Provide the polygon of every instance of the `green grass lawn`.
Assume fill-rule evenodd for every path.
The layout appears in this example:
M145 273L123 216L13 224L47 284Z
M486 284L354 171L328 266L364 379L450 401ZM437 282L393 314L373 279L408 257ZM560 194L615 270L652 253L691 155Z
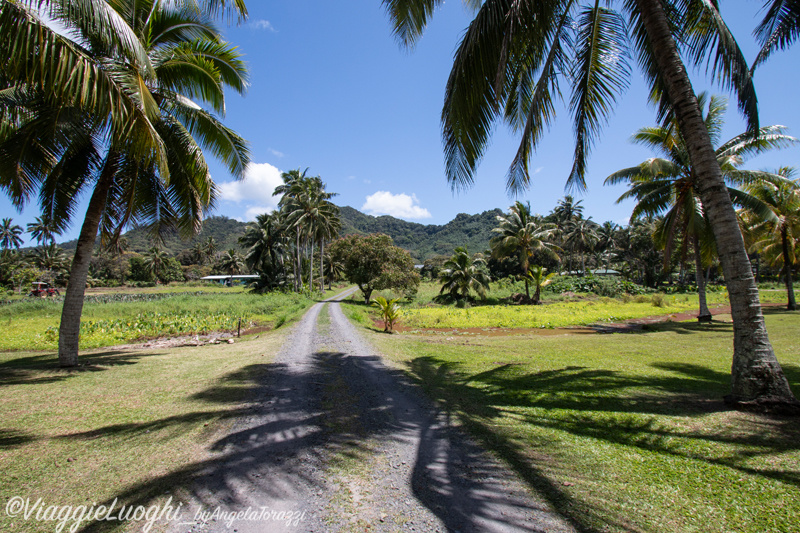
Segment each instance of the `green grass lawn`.
M209 459L208 444L226 433L235 418L246 415L259 380L268 372L268 364L282 343L281 330L246 341L228 344L143 351L98 351L81 354L81 368L70 371L58 370L55 354L36 352L0 352L0 466L0 501L4 509L9 499L16 496L59 506L109 502L121 494L120 503L148 504L175 494L180 481ZM11 518L0 511L0 531L25 533L54 532L56 523ZM141 527L128 523L120 529L141 532ZM124 495L134 494L132 502Z
M732 326L718 322L705 327L692 323L668 323L648 327L646 331L628 334L481 336L368 333L379 349L423 386L424 390L492 450L509 462L535 491L541 492L582 531L705 533L742 532L797 532L800 509L800 423L795 419L728 411L721 400L729 389L732 342ZM777 355L796 393L800 395L800 314L772 309L764 312ZM361 310L352 305L348 314L358 316Z
M82 317L81 350L128 343L160 337L199 334L223 331L236 331L240 318L244 329L255 327L278 327L300 316L313 302L310 298L295 294L276 293L263 295L254 294L239 288L209 287L205 288L168 286L156 292L152 288L88 294ZM5 332L0 337L0 350L51 350L56 349L62 304L62 300L27 298L0 306L0 324ZM342 288L335 288L326 295L336 294Z

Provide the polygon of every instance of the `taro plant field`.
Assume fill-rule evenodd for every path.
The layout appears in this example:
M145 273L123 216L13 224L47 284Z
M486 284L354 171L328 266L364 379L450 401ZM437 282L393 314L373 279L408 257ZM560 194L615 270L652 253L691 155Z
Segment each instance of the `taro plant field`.
M201 290L178 292L153 292L91 295L86 297L81 328L81 348L86 349L142 341L155 338L237 331L240 319L243 330L255 327L278 327L300 315L313 301L303 295L278 293L258 295L234 288L223 292L216 290L207 291ZM0 338L0 350L49 350L57 348L58 332L62 303L61 299L20 299L0 305L0 321L5 333Z

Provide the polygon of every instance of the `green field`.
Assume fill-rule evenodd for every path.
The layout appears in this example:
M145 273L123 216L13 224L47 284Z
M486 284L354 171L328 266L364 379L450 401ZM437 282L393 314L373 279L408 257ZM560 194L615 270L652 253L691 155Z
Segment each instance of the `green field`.
M243 330L254 327L277 327L297 317L314 302L310 299L301 295L280 293L257 295L238 288L227 288L210 287L202 289L173 287L162 291L142 290L87 295L82 317L81 336L81 350L127 343L162 337L236 331L241 318ZM0 336L0 350L51 350L56 349L62 302L58 300L28 298L0 306L0 323L4 328L4 335Z
M442 305L433 302L433 298L438 294L440 284L427 282L421 284L415 298L410 301L388 291L381 293L388 297L401 297L400 304L403 308L403 316L398 324L406 328L417 329L441 328L445 329L488 328L550 328L576 326L614 322L659 315L698 312L698 295L693 293L668 295L657 293L634 296L625 295L620 298L601 297L593 294L576 294L568 296L544 292L542 305L511 305L504 301L513 293L524 291L523 283L492 283L486 301L475 301L466 306ZM762 290L759 295L763 304L779 304L785 302L785 291ZM707 298L709 307L728 305L727 292L709 292ZM362 300L358 292L350 299L356 303Z
M800 426L795 419L729 411L721 399L729 390L732 326L721 321L705 327L691 322L653 325L643 332L622 334L481 336L369 333L371 341L399 367L407 371L452 417L508 462L559 511L567 515L581 531L705 533L742 532L756 533L796 531L800 505ZM800 314L772 309L765 312L772 342L796 393L800 395ZM351 316L362 311L351 304Z

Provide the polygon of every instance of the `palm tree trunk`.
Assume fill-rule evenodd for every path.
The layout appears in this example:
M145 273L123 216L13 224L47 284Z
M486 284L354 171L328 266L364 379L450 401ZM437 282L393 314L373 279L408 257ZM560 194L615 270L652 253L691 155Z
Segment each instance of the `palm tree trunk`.
M324 294L324 238L320 238L320 291Z
M733 207L718 165L708 132L703 120L691 82L676 47L667 18L660 0L636 0L639 11L682 134L686 142L691 163L695 170L699 193L711 221L728 290L734 327L734 347L732 369L732 391L725 401L741 407L749 406L800 409L800 402L794 397L769 340L762 313L757 289Z
M697 286L699 301L699 313L697 318L699 322L710 322L712 317L707 305L706 290L706 285L703 273L701 253L699 243L697 237L694 240L694 250Z
M797 308L793 289L792 270L792 264L790 258L789 242L787 228L785 225L781 230L782 246L782 250L784 262L785 285L786 287L788 300L787 305L787 310L796 310Z
M313 292L313 261L314 241L312 237L311 240L309 254L309 266L310 270L309 275L309 291Z
M295 276L294 282L295 288L295 292L300 292L301 283L302 267L301 251L300 240L300 229L298 225L296 228L296 253Z
M92 253L100 222L104 210L107 203L108 195L116 170L116 153L108 153L104 168L91 197L77 243L74 257L70 270L70 275L66 290L59 329L59 347L58 354L60 367L75 367L78 363L81 318L87 277L91 261Z

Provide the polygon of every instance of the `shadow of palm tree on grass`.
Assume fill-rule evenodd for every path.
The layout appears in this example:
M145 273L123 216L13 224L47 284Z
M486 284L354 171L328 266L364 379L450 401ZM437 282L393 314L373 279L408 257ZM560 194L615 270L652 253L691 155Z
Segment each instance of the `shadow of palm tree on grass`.
M659 371L646 375L633 375L617 371L574 366L538 372L524 372L519 365L507 364L476 374L464 371L462 365L432 357L421 357L410 362L409 371L416 381L454 417L459 419L489 448L494 450L513 466L531 486L545 494L562 513L573 518L586 531L594 530L594 524L606 522L627 531L629 526L623 516L616 522L586 503L569 499L553 478L547 453L560 445L544 436L554 431L721 466L800 487L800 472L776 468L752 468L747 463L750 458L798 450L800 430L794 418L746 415L748 428L740 427L714 433L703 429L682 428L669 422L671 417L698 418L710 414L728 411L721 398L729 388L730 375L701 365L677 363L655 363L650 366ZM547 431L524 431L526 446L521 446L519 436L502 428L516 421ZM668 324L657 326L661 329L678 329L690 334L708 327L701 325ZM784 372L795 386L800 382L800 372L790 365ZM712 451L701 442L723 446L723 451Z
M55 383L86 372L101 372L116 366L134 365L143 358L165 355L161 352L136 352L117 350L108 350L80 355L79 366L68 368L59 368L56 354L52 353L39 354L13 358L0 364L0 386Z

